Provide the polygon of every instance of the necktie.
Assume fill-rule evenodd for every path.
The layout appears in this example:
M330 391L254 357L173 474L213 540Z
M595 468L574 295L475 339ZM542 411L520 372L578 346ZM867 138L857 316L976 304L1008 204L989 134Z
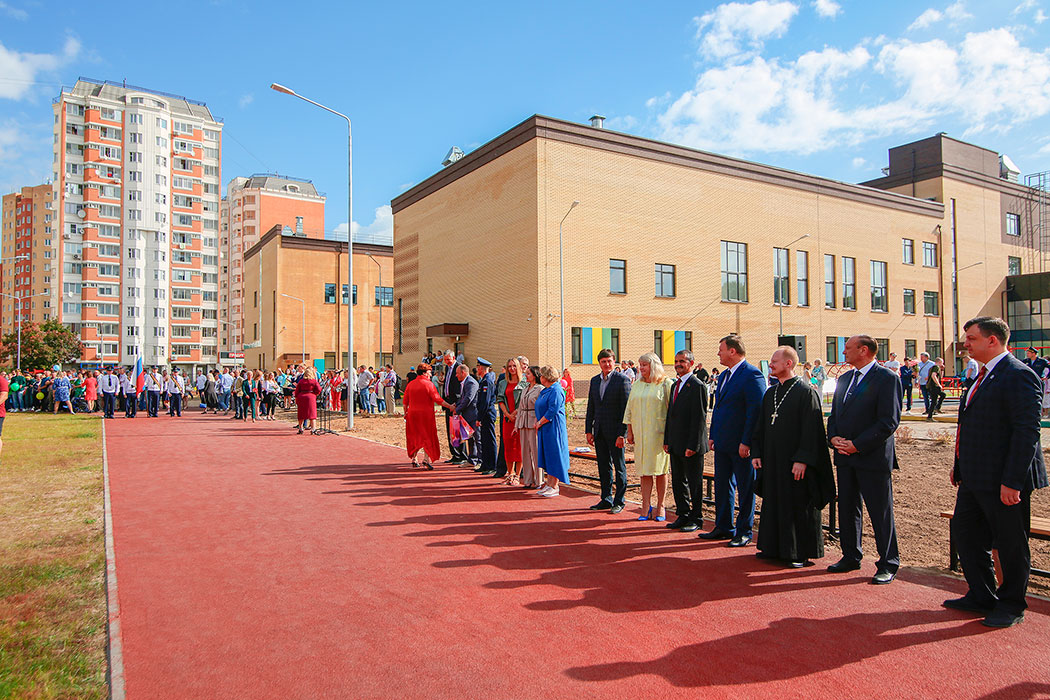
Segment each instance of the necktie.
M673 404L676 400L679 391L682 383L681 379L680 381L676 382L674 391L672 397L671 403Z
M974 384L970 389L967 395L966 404L967 408L975 392L983 380L986 375L987 371L987 367L983 366L978 374L976 382Z
M854 370L853 375L851 381L844 398L844 403L849 401L857 384L859 384L859 379L861 376L860 370Z

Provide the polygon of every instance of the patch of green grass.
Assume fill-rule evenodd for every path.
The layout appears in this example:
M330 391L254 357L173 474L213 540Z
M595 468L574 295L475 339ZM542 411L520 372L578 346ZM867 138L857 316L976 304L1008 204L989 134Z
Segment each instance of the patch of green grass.
M5 420L0 468L0 698L51 698L102 699L107 697L105 644L106 611L104 581L105 564L102 519L101 421L96 417L60 415L16 414Z

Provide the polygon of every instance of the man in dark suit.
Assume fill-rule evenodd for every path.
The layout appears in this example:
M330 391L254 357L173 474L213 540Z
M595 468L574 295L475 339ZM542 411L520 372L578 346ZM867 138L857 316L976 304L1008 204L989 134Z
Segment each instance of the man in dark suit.
M624 448L626 429L623 418L632 382L623 374L615 370L615 357L612 349L602 349L597 357L601 372L590 380L585 427L587 443L594 447L601 484L601 500L590 508L594 510L610 510L614 515L623 511L627 481ZM612 489L614 478L616 487L615 495Z
M744 343L739 335L731 334L719 340L718 359L727 369L720 373L716 390L716 401L711 420L709 447L714 453L716 518L713 530L698 534L702 540L730 540L727 546L740 547L748 545L752 541L755 505L754 470L750 457L750 445L766 388L766 382L759 369L746 361ZM734 528L733 513L735 500L740 504Z
M463 418L475 431L473 436L466 442L466 447L463 451L466 456L464 464L471 467L475 467L479 464L478 455L478 432L480 428L478 409L479 383L472 375L465 364L458 364L456 368L457 378L460 384L460 391L455 405L454 412Z
M496 375L491 370L491 363L483 358L478 357L476 369L479 389L477 398L478 428L477 442L480 463L474 471L485 474L494 474L496 470L497 450L496 427L498 416L498 411L496 401Z
M446 351L442 359L445 369L445 373L441 382L441 398L447 403L455 405L460 395L460 382L457 371L460 364L455 361L455 357L452 351ZM453 464L462 464L467 458L462 448L452 445L450 426L451 411L445 408L446 434L449 446L450 454L449 462Z
M670 456L672 491L674 496L677 516L675 521L665 526L669 528L689 532L699 529L702 523L702 468L703 456L708 450L707 419L707 387L692 371L694 357L691 351L683 350L676 354L674 364L677 377L672 390L665 423L664 449Z
M1001 318L979 317L965 323L965 347L973 358L983 364L976 379L961 399L955 460L951 476L952 485L958 486L957 499L950 527L969 590L962 598L944 601L946 607L985 614L984 625L1001 629L1021 622L1027 605L1025 598L1031 566L1027 527L1031 491L1048 485L1040 442L1040 406L1042 386L1034 372L1008 352L1009 327ZM990 549L998 548L1003 584L997 587Z
M898 375L876 363L877 343L871 336L857 334L846 342L843 354L846 361L854 368L838 378L827 428L827 434L837 468L842 558L827 569L836 573L859 570L862 557L861 540L862 499L867 508L872 525L878 553L877 571L870 583L887 584L894 580L900 564L894 518L891 472L895 463L894 434L900 420L902 390Z

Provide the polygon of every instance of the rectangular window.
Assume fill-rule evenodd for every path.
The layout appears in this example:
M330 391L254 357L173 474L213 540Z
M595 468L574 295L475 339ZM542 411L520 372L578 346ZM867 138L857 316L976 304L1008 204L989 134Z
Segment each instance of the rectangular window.
M938 292L928 291L924 291L924 313L928 316L939 316L939 296Z
M610 277L610 286L609 290L611 294L626 294L626 261L618 259L610 259L609 263Z
M655 266L655 295L658 297L675 297L675 266L671 265L657 263Z
M1018 275L1022 274L1021 257L1008 256L1008 275Z
M582 329L579 327L571 327L571 364L582 364Z
M881 312L888 312L887 281L887 263L880 261L871 261L871 307L872 311Z
M923 266L934 268L938 267L937 244L933 242L923 242Z
M739 242L721 241L720 246L721 290L721 300L728 302L748 302L747 272L747 244Z
M375 305L393 307L393 288L391 287L375 286Z
M824 261L825 308L836 308L835 255L824 254Z
M881 362L885 362L889 360L889 339L885 338L876 338L877 348L876 359Z
M1006 231L1007 235L1018 237L1020 236L1020 215L1013 213L1007 213L1006 218Z
M654 348L653 352L659 357L662 357L663 353L663 330L654 330Z
M773 281L774 291L774 305L786 305L790 303L789 292L790 279L789 262L789 250L782 248L774 248L774 277Z
M902 239L902 260L903 264L914 265L914 243L913 239L906 239Z
M917 352L917 341L913 339L905 339L905 357L913 359L916 358Z
M799 250L796 254L797 305L801 307L809 307L808 279L808 252Z
M916 302L914 289L903 289L903 312L907 315L915 315L915 302Z
M842 309L856 310L856 297L855 299L856 288L855 273L856 269L855 258L843 256L842 260L843 266L843 275L842 286L843 290Z
M942 349L940 341L927 340L925 343L925 350L930 356L932 360L942 357Z
M832 364L837 363L838 353L838 341L837 337L831 336L826 336L826 345L825 354L827 359L827 363Z
M333 283L326 283L324 286L324 303L329 304L336 304L336 285Z

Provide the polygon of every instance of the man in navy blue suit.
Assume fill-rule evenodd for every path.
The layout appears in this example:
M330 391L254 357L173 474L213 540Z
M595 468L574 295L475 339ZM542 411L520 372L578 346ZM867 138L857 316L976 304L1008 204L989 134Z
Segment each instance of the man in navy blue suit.
M894 434L900 422L902 388L896 373L879 365L876 360L877 342L869 335L855 335L846 342L843 354L846 361L855 368L838 377L830 416L827 425L827 433L837 468L842 558L827 569L835 574L859 569L862 557L861 538L862 499L869 513L879 557L871 584L887 584L893 581L900 565L894 517L891 473L896 460Z
M626 428L623 418L632 383L625 374L615 370L615 355L611 349L601 349L597 357L601 372L592 378L590 382L585 423L585 433L588 444L594 446L601 487L601 500L590 508L594 510L608 510L613 514L619 514L624 508L626 485L626 471L624 451ZM615 480L615 494L612 488Z
M986 627L1005 628L1021 622L1027 605L1025 598L1031 566L1027 524L1031 491L1048 485L1040 441L1040 421L1041 383L1033 371L1007 351L1009 328L1002 319L981 316L965 323L965 347L973 358L983 364L974 383L961 398L955 460L950 480L959 490L950 529L969 589L962 598L943 601L945 607L983 614ZM993 546L998 549L1003 583L997 587L991 552Z
M468 440L465 446L461 443L460 447L466 456L464 466L475 467L479 465L478 450L479 441L477 432L480 428L478 417L478 404L479 386L478 381L471 376L466 364L457 364L456 369L456 377L459 383L459 394L453 412L458 415L468 423L475 432L473 436Z
M718 351L719 362L727 368L720 374L715 392L716 399L711 421L709 447L714 454L716 518L713 530L698 535L701 539L714 540L729 539L728 547L740 547L748 545L752 541L755 503L755 472L750 458L750 446L766 388L766 382L759 369L746 361L744 346L740 335L732 334L721 339ZM734 503L738 499L739 509L734 528L733 517Z

